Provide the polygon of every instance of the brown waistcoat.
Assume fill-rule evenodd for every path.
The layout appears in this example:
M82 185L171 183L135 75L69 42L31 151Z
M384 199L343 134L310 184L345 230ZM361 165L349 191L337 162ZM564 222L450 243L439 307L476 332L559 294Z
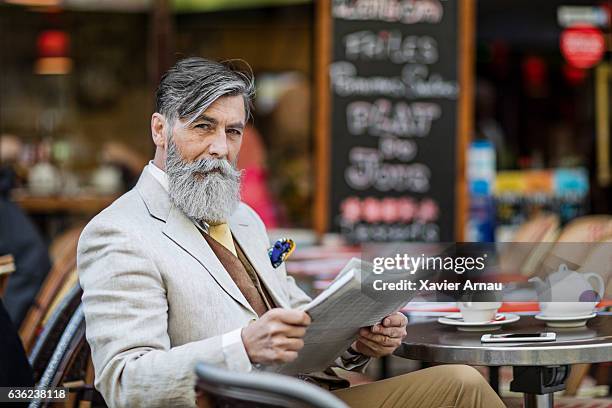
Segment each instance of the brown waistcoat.
M235 242L236 251L238 256L235 255L212 237L205 233L201 233L221 263L227 271L253 309L259 316L263 315L266 311L274 307L274 303L272 298L265 287L260 280L255 270L237 243Z

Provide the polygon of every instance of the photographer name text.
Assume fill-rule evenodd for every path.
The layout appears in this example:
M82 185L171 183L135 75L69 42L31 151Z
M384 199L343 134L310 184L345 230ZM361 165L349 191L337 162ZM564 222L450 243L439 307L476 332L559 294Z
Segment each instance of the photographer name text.
M437 291L442 292L471 290L486 291L499 291L503 290L503 283L497 282L475 282L468 280L461 282L450 282L446 280L439 282L423 279L416 281L402 280L394 282L386 282L381 279L372 281L374 291Z

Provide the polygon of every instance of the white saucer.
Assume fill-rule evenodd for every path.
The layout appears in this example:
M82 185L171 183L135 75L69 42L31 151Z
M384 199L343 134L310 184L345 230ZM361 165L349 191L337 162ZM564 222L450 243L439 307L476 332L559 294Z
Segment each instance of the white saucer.
M545 321L547 326L557 328L566 328L581 327L585 325L588 320L598 315L594 312L586 315L578 316L547 316L540 314L535 315L535 318L539 320Z
M486 331L497 330L503 325L515 322L521 318L518 315L510 313L498 313L496 317L505 316L505 320L499 320L484 322L464 322L460 313L452 313L452 314L439 318L438 322L445 325L456 326L459 331Z

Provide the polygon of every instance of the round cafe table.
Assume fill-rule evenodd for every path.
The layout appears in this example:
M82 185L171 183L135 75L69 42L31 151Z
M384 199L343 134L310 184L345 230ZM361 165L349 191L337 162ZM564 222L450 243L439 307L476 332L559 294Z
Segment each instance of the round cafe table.
M529 333L549 331L557 333L556 342L532 343L482 344L479 338L487 332L467 332L459 331L454 327L444 326L436 321L412 324L407 327L407 335L395 353L399 357L428 362L465 364L488 366L513 366L513 380L510 385L510 390L523 393L525 407L553 407L553 393L565 389L565 384L571 364L605 362L612 361L612 315L599 315L580 328L548 328L545 323L530 316L521 316L520 320L490 333Z

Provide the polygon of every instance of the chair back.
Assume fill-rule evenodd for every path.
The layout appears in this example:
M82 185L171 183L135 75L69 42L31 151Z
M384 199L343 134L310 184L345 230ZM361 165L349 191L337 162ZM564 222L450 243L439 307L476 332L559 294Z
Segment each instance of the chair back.
M15 271L15 265L13 256L9 254L10 255L4 255L0 256L0 297L2 296L6 287L9 276Z
M577 218L568 223L563 229L559 237L558 242L597 242L612 236L612 215L590 215Z
M34 381L38 382L42 375L70 319L80 304L82 290L77 282L61 300L50 316L43 328L41 334L37 337L29 356L29 360L34 372Z
M582 266L591 252L599 241L612 237L612 216L608 215L590 215L577 218L573 220L564 227L557 241L551 250L547 255L539 268L539 274L544 275L551 272L556 271L561 264L566 264L571 270L576 270Z
M80 364L83 356L88 353L85 338L85 321L82 306L79 306L70 319L41 377L35 388L43 390L60 386L74 368ZM45 407L52 403L39 399L35 399L30 402L29 408ZM87 360L85 358L85 366Z
M539 214L534 217L519 227L511 241L503 243L500 258L500 265L502 271L524 276L528 277L532 275L556 241L559 233L559 218L553 214Z
M47 276L38 294L34 303L28 312L20 328L19 333L23 343L26 352L30 352L37 336L40 333L43 320L63 286L65 282L76 270L76 254L79 234L83 227L79 227L72 229L57 238L61 243L61 245L56 245L53 267Z
M84 225L79 225L74 227L67 230L59 235L55 238L53 240L49 246L49 255L53 263L60 258L68 251L72 251L74 247L75 242L77 242L84 227Z
M287 376L270 373L240 373L227 371L201 362L196 367L197 380L196 389L202 394L205 406L217 408L269 408L273 407L312 408L349 408L346 404L329 392L309 383Z

